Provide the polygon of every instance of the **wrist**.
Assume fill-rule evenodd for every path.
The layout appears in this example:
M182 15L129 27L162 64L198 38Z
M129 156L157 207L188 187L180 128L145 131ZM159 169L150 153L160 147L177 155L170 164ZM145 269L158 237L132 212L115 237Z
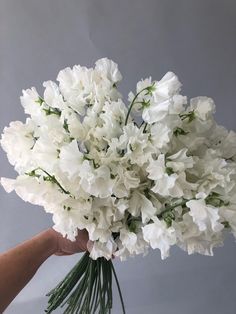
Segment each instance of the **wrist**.
M53 229L51 228L47 230L46 229L45 234L47 239L49 251L51 252L48 252L52 255L56 253L58 249L58 237L57 232Z

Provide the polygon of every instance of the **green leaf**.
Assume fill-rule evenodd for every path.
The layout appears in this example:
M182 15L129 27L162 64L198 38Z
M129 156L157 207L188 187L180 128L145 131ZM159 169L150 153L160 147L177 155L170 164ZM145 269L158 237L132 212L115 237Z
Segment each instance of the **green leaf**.
M59 109L55 108L48 107L50 108L43 108L43 110L46 114L47 116L50 115L54 114L60 116L61 115L61 111Z
M174 173L174 172L173 168L169 167L166 167L166 172L169 176Z
M37 174L36 173L36 169L32 170L31 172L25 173L27 175L31 177L35 177L39 178L41 176Z
M45 100L40 97L34 102L37 103L41 106L43 103L44 101Z
M195 114L194 110L192 111L188 112L190 113L181 114L179 115L182 120L188 119L188 123L192 122L196 117Z
M228 229L229 227L230 229L230 225L228 221L225 221L221 223L225 226L224 227Z
M173 134L176 136L176 137L180 135L187 135L189 132L184 131L182 128L178 127L174 130Z
M69 133L69 126L66 118L64 121L63 128L67 131L65 132Z

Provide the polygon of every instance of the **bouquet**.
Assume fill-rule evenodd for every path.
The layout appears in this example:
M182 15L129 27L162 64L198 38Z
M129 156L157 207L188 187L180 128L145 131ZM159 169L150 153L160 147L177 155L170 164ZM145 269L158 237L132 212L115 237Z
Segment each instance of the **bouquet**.
M97 61L94 68L88 68L78 65L60 71L57 78L58 84L51 81L44 82L44 92L41 96L34 87L23 91L20 102L28 116L24 124L17 120L4 129L1 144L18 175L15 179L2 178L1 183L7 192L15 191L23 200L43 207L47 213L52 214L54 229L73 242L79 229L86 229L93 244L90 254L88 251L66 277L49 294L50 298L46 312L50 313L60 306L66 306L65 313L110 313L112 306L112 282L113 274L119 290L123 313L125 309L117 277L112 262L112 256L119 257L122 261L138 254L147 254L149 249L159 249L162 259L167 258L171 246L177 245L189 254L196 253L213 256L213 248L223 244L225 229L236 235L236 133L218 125L214 119L215 105L211 98L201 96L189 100L180 94L181 84L177 76L172 72L167 72L158 82L150 77L138 81L135 92L130 92L128 96L129 105L125 105L121 94L118 90L118 85L122 78L116 63L106 58Z

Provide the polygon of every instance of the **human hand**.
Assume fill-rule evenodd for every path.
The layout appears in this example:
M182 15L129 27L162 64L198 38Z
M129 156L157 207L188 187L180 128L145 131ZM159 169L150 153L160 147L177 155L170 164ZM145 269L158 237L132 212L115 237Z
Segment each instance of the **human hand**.
M78 230L78 234L75 241L71 241L66 238L64 238L61 234L57 232L53 229L48 230L51 234L54 240L55 244L55 255L60 256L71 255L77 253L86 251L90 251L92 246L92 242L90 240L89 242L88 233L85 229L82 230Z

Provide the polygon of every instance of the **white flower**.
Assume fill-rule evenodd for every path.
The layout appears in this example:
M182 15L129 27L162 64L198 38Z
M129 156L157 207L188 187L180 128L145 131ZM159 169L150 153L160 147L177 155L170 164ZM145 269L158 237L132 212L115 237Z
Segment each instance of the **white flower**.
M32 149L32 154L31 158L35 165L35 168L39 167L44 169L45 170L50 172L54 171L55 166L58 164L59 149L58 145L51 142L50 138L48 138L47 134L44 134L44 136L42 136L36 141L34 146Z
M64 68L66 69L60 71L57 78L59 82L59 87L65 99L71 108L75 110L78 114L83 115L84 113L86 103L89 103L92 98L92 92L94 84L93 81L93 70L78 66L74 66L73 69L69 68Z
M160 154L157 160L151 160L147 168L146 169L148 173L148 178L154 180L155 184L152 189L155 193L158 193L163 196L167 196L170 194L170 190L174 188L176 180L177 180L178 176L179 175L175 174L168 175L166 171L165 160L165 156L164 154Z
M109 239L106 243L102 243L98 241L94 242L93 245L92 249L90 253L90 257L95 260L99 258L100 257L104 257L108 260L111 259L113 254L116 250L117 246L114 240L113 239Z
M43 83L44 88L45 87L44 96L44 100L48 106L55 108L62 109L65 107L65 106L62 95L61 96L59 88L55 82L51 81L47 81Z
M196 175L198 176L199 188L198 187L199 192L204 192L208 195L213 189L221 187L228 193L232 187L232 181L231 177L235 172L235 167L229 167L225 159L217 157L217 152L209 148L202 159L199 159L196 165L196 171L197 169Z
M223 237L222 232L218 232L214 233L208 229L205 231L200 231L197 225L193 221L192 217L187 213L183 215L183 221L178 223L173 222L173 227L175 228L177 240L177 245L184 250L190 255L196 253L209 256L213 256L213 248L222 245L223 241Z
M137 83L136 89L136 93L138 93L142 91L144 89L152 85L153 83L151 77L148 78L144 79L143 79ZM134 99L128 99L132 101Z
M159 218L153 217L153 223L148 224L143 227L142 226L144 240L148 242L153 249L157 249L156 248L160 249L161 253L161 258L164 259L169 256L169 252L170 246L174 245L176 241L175 231L173 227L172 227L167 228L167 226L165 222L158 219Z
M59 203L63 201L68 198L68 195L62 194L58 187L49 182L41 181L41 182L36 178L24 175L21 176L18 176L16 180L4 178L1 178L1 184L8 193L15 191L19 197L23 199L25 202L29 202L32 204L43 206L47 207L46 206L50 201L54 203L56 202Z
M122 80L122 76L119 70L118 69L118 65L114 62L113 61L108 59L109 58L104 58L97 60L95 64L95 70L96 70L103 76L104 76L113 83L116 83Z
M166 99L156 102L153 100L152 99L151 104L143 109L142 117L144 121L150 124L161 121L162 120L167 116L171 103L172 100L170 99Z
M232 230L232 232L235 238L236 238L236 210L235 203L232 207L232 205L227 207L224 206L219 209L220 216L223 218L221 219L228 223Z
M215 232L217 232L223 229L223 225L219 222L220 217L219 214L219 209L214 207L210 205L207 205L204 199L199 199L195 200L191 200L186 203L186 205L190 210L189 215L193 218L193 222L197 225L200 231L204 231L210 228Z
M34 136L35 127L32 121L28 119L25 124L19 121L11 122L9 127L5 127L3 132L2 137L0 142L2 147L5 151L7 155L9 161L15 168L19 173L23 173L28 168L30 168L31 160L31 150L34 145L35 141Z
M103 107L102 112L100 115L100 117L102 121L102 126L97 127L95 132L100 136L109 139L116 137L119 137L122 133L122 128L124 124L127 112L127 109L125 105L120 98L119 100L110 102L107 101Z
M168 156L166 164L166 166L171 168L176 172L181 172L189 168L192 168L194 164L194 161L192 157L191 156L187 156L188 149L184 148L183 148L173 155L169 156Z
M113 193L119 198L124 197L129 195L129 193L130 189L134 189L138 187L140 182L140 180L139 178L134 171L128 171L128 170L118 166L116 172L117 170L117 175L115 179L115 183L113 189Z
M211 98L203 96L199 97L196 97L191 99L190 102L190 110L194 110L194 114L200 119L204 121L208 119L215 111L215 106L214 102Z
M169 143L170 139L170 135L171 131L169 127L162 123L153 123L155 124L151 125L151 140L154 146L160 149L164 148Z
M65 237L72 241L75 241L78 233L78 229L81 229L88 228L89 224L88 220L84 218L84 213L82 212L77 208L78 209L70 208L69 211L66 207L65 209L60 207L59 205L57 210L54 208L57 206L54 206L53 210L50 211L53 213L53 220L54 224L53 229L60 233Z
M169 71L163 76L161 80L157 82L155 91L154 92L154 97L157 98L161 97L165 98L169 98L169 97L174 95L178 93L180 90L182 84L180 82L178 78L173 72Z
M234 159L232 160L236 161L236 133L233 131L229 131L231 132L227 132L227 135L219 141L217 147L220 151L221 156L226 159Z
M145 106L143 110L142 117L144 121L150 124L161 121L166 118L168 114L179 114L183 110L183 106L186 102L186 97L178 95L181 85L179 81L177 76L172 72L167 72L164 76L160 81L155 83L154 90L151 97L149 105Z
M120 231L120 235L121 247L120 251L115 252L115 256L123 257L123 255L125 252L127 250L131 256L135 254L141 254L141 253L145 254L146 252L147 246L147 242L143 239L143 235L141 231L136 234L135 233L130 231L125 228L122 228Z
M61 171L68 173L68 178L70 179L75 175L79 173L81 164L82 164L84 155L79 151L77 142L78 141L74 140L72 142L68 144L63 146L60 151L59 161L59 165L61 169Z
M66 109L63 109L60 119L65 131L65 127L68 126L68 132L71 138L78 139L79 141L83 141L85 138L86 133L84 128L79 118L78 114L76 114L73 110L69 108L64 108Z
M35 137L38 138L42 137L47 139L49 143L52 142L52 143L57 145L69 140L69 135L63 126L63 124L60 120L57 115L53 114L52 114L45 117L44 122L42 125L35 130Z
M141 216L142 218L142 222L145 224L149 222L157 213L157 208L155 208L150 200L142 194L138 192L134 192L131 197L129 202L130 206L128 210L132 215L132 216L136 217Z
M142 128L138 128L138 127L131 123L130 123L124 127L123 128L123 133L120 137L119 140L120 144L120 148L125 149L126 151L125 157L130 160L131 163L134 164L141 166L146 162L147 162L151 155L151 153L155 151L153 147L150 145L149 138L148 134L144 133L143 132Z
M92 166L88 160L84 160L80 168L79 175L81 179L80 183L83 189L88 193L97 197L105 198L111 195L114 183L114 180L111 179L111 175L110 170L107 166L104 165L99 167L96 169Z
M42 112L40 108L40 97L35 87L30 88L32 89L22 90L23 95L20 97L21 103L24 108L26 114L28 114L37 119L42 115Z

